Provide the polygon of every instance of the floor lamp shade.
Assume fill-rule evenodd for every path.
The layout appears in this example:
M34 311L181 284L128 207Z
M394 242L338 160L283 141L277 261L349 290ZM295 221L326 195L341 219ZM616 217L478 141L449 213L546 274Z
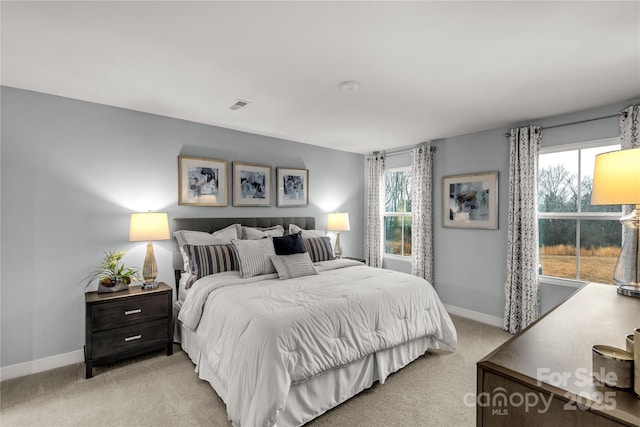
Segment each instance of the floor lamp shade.
M129 240L132 241L148 241L146 254L143 266L143 278L146 285L155 284L157 276L157 264L155 259L152 240L168 240L170 236L168 221L168 215L165 213L148 212L144 213L131 214Z
M350 231L350 226L348 213L341 213L332 213L328 214L327 231L336 231L336 240L335 244L334 253L337 258L341 257L340 236L340 231Z
M636 205L631 213L622 217L621 221L624 227L622 247L614 272L614 279L618 285L618 293L633 296L640 296L640 218L638 214L640 207L640 147L601 154L596 156L591 204L598 205L621 204Z

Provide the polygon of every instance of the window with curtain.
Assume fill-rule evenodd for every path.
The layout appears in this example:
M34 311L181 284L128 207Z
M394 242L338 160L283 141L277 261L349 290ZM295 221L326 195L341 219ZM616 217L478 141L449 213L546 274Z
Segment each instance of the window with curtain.
M541 149L539 154L538 187L539 254L539 274L547 279L588 281L613 284L613 273L620 251L622 240L622 227L619 221L622 214L620 205L598 206L591 205L591 196L595 155L620 149L619 138L612 139Z
M398 168L390 169L385 172L385 182L384 243L384 254L406 257L411 257L411 167Z

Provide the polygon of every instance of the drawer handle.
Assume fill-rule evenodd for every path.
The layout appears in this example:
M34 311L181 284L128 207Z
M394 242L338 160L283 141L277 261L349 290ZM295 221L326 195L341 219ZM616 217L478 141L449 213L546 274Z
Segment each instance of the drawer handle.
M136 309L132 310L126 311L123 313L126 315L137 314L142 312L142 310L140 309Z
M125 342L127 342L135 340L141 339L142 335L140 334L137 335L123 338Z

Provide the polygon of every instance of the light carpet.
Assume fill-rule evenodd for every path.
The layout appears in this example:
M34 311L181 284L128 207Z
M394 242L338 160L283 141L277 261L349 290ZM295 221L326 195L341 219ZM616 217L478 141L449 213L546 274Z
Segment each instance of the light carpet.
M123 363L94 368L94 377L88 380L84 379L84 364L77 364L2 382L0 386L0 423L2 427L21 426L230 426L224 404L207 382L199 379L188 356L176 346L174 354L168 357L161 352ZM384 384L377 384L307 424L314 427L329 426L369 427L376 426L475 426L475 407L466 403L472 402L476 387L476 362L508 339L510 335L498 328L452 315L458 334L458 349L454 352L442 350L432 350L388 378Z

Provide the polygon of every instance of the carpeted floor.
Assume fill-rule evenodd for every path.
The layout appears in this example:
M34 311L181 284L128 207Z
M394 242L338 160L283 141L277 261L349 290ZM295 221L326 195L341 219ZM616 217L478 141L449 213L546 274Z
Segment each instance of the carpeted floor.
M176 352L169 358L161 352L120 364L94 368L94 378L84 380L84 364L76 364L16 379L5 381L0 384L0 423L2 427L23 426L229 426L224 405L207 382L199 380L187 355L176 346ZM475 426L475 407L465 404L465 395L476 391L476 362L511 336L500 329L452 315L458 333L459 346L455 352L441 350L431 351L395 374L391 375L383 385L377 384L306 425L315 427L328 426L370 427L377 426ZM473 401L472 395L466 402Z

